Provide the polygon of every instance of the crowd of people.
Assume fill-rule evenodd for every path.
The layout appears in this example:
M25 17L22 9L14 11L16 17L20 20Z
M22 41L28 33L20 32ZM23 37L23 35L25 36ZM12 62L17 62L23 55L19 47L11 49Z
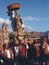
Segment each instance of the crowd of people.
M8 43L1 44L0 42L0 65L48 65L49 63L48 64L49 58L49 43L47 38L45 36L42 40L41 38L41 41L35 40L30 40L29 37L26 41L26 39L20 39L22 40L16 39L14 39L13 42L6 44Z

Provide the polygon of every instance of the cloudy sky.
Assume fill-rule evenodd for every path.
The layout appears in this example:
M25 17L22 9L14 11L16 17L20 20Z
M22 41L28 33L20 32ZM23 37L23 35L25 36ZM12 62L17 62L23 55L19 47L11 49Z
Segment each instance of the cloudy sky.
M24 26L28 31L40 31L38 32L43 31L49 31L49 0L0 0L0 29L3 22L4 22L8 23L9 27L9 30L11 30L11 24L9 23L12 23L8 20L10 19L7 15L7 6L14 3L20 3L21 7L18 12L19 12L19 13L21 16L24 23L23 27Z

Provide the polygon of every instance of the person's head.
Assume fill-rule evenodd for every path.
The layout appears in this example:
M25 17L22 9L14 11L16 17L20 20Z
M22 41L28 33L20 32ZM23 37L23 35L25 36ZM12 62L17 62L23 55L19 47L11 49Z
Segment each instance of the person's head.
M34 42L32 43L37 44L38 42L38 40L36 39L32 41Z
M34 39L30 38L30 43L33 44L33 40Z
M44 37L43 41L47 41L47 39L48 38Z
M19 44L19 40L17 38L15 41L15 44Z
M19 42L19 41L16 37L14 40L15 45L20 43Z
M38 43L38 40L36 38L35 43Z
M26 39L24 44L28 44L28 39L27 41Z
M20 41L21 44L24 44L25 42L24 38L23 40L22 38Z
M9 44L3 44L4 49L9 49Z

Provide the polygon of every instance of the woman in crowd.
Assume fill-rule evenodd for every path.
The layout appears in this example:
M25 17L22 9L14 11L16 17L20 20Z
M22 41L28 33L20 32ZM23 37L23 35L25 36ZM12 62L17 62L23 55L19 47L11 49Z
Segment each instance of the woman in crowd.
M14 60L13 62L14 56L14 54L12 50L9 45L10 44L4 44L3 47L4 47L3 52L5 58L6 58L9 65L14 65Z
M49 56L49 46L47 40L47 38L45 36L43 40L43 44L44 52L43 50L44 55L44 59L45 65L47 65L47 63Z

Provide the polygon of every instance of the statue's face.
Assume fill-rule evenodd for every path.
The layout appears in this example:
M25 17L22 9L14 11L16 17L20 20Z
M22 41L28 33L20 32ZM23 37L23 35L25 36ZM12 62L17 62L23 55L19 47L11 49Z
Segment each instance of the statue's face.
M15 16L15 11L13 9L12 14L13 19Z

